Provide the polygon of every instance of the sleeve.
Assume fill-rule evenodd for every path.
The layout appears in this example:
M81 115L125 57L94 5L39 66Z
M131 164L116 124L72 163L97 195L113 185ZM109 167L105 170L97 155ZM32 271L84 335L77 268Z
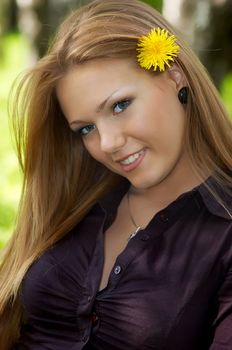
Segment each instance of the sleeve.
M232 268L227 273L226 277L219 291L217 296L218 304L218 311L215 319L213 324L214 330L214 334L213 341L209 349L210 350L232 350Z

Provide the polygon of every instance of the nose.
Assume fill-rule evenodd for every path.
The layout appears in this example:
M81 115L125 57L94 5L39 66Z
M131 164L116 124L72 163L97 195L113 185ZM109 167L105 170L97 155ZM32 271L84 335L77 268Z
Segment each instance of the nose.
M124 145L126 141L126 138L121 129L117 126L110 124L108 125L102 125L98 130L100 137L100 146L102 151L108 153L113 153L121 149Z

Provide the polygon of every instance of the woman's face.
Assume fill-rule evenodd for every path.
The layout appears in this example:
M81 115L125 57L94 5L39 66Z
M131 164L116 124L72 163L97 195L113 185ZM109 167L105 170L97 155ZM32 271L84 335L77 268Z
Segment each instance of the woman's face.
M92 157L103 164L112 171L128 179L135 188L142 189L147 189L167 180L176 179L184 173L187 165L183 142L185 130L186 118L184 107L180 103L178 99L178 92L183 85L181 74L176 66L160 74L152 74L144 70L127 60L117 59L100 59L82 64L68 71L57 87L57 96L64 114L71 128L77 133L77 137L81 137L86 148Z

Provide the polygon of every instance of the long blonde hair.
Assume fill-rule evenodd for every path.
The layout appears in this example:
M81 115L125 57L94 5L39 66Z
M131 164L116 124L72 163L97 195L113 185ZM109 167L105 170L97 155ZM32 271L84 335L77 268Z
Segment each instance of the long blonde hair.
M136 59L136 48L138 37L146 34L154 27L166 28L177 37L177 41L181 49L176 62L185 74L189 89L189 99L187 107L187 116L188 120L186 140L186 148L194 166L194 170L201 180L206 172L214 169L214 177L220 185L231 187L232 181L229 171L232 166L232 125L224 109L219 96L206 71L183 39L163 18L156 10L138 0L96 0L76 11L67 18L61 26L46 56L28 73L23 77L14 90L13 110L12 114L20 163L24 174L23 188L16 229L2 255L0 287L0 345L5 350L10 349L19 336L20 325L22 321L22 312L18 297L18 293L21 282L30 265L47 249L71 230L87 213L93 205L114 186L124 180L119 176L112 173L88 155L80 139L70 130L57 101L55 90L58 82L65 74L69 67L98 58L125 58Z

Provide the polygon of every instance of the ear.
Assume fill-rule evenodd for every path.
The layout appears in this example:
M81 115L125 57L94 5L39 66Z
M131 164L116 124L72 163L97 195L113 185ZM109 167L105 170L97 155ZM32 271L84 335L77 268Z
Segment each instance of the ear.
M175 63L169 68L168 68L167 72L170 79L173 80L176 86L177 91L178 91L183 87L187 85L186 77L182 71L176 63Z

